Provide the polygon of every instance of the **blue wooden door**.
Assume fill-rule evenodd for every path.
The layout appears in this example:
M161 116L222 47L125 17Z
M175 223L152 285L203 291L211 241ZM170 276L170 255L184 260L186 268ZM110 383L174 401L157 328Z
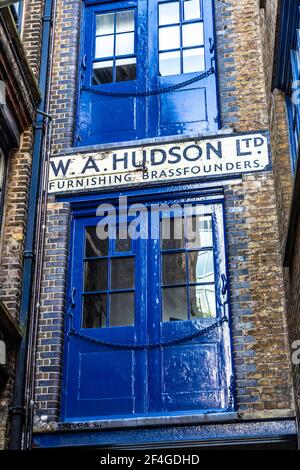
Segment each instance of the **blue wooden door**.
M150 99L148 111L151 115L152 133L159 136L196 134L198 133L213 132L218 129L218 117L216 76L215 72L205 78L183 87L181 86L184 82L195 79L215 66L214 25L213 0L180 0L174 1L160 0L149 2L149 24L154 24L153 33L149 38L149 48L152 52L149 57L149 78L152 89L164 89L168 87L174 90L168 93L162 93Z
M149 406L152 411L167 413L182 411L225 411L229 402L229 386L231 373L230 344L227 326L214 328L208 333L197 337L197 332L212 326L227 315L226 270L222 205L201 205L193 209L188 217L182 217L181 209L175 209L171 220L169 210L162 214L160 220L160 239L150 241L153 262L149 268L149 276L152 281L152 289L149 324L149 334L154 342L161 343L163 347L150 351L149 366ZM177 338L185 338L195 334L194 339L176 343ZM174 345L163 345L175 340Z
M218 129L218 119L216 77L215 72L198 82L198 77L215 66L213 11L213 0L151 0L130 0L122 2L102 2L96 6L87 6L85 12L81 72L76 139L77 146L135 140L160 136L183 135L208 132L212 132ZM184 82L194 79L197 80L183 87ZM148 96L140 96L144 93L150 92ZM171 86L167 94L163 91Z
M145 309L145 276L141 277L141 270L145 273L145 257L141 257L143 241L134 241L127 239L115 239L113 235L106 239L99 239L97 232L98 218L77 219L73 222L72 241L72 260L70 278L70 296L66 342L66 350L67 366L65 372L65 395L63 415L66 420L82 420L96 418L144 413L145 409L144 401L146 384L145 351L126 350L115 347L111 348L109 343L138 345L146 342ZM115 226L108 224L108 228L114 230Z
M225 411L230 403L231 356L228 324L217 324L227 313L226 269L222 204L210 204L194 206L189 215L183 217L182 206L178 205L171 211L163 209L153 216L155 206L149 204L149 220L143 222L142 233L148 233L145 239L131 240L114 238L114 233L107 241L99 240L97 230L98 218L77 219L73 222L72 257L70 280L70 304L66 340L65 394L63 418L67 420L83 420L192 411L196 412ZM211 331L202 333L207 327L212 327Z
M145 99L133 95L139 90L146 88L146 62L140 59L146 56L146 41L138 39L145 37L147 20L146 1L109 2L87 7L85 13L84 45L82 53L81 74L81 85L89 86L96 92L104 92L104 95L81 91L79 99L79 108L76 141L77 145L92 145L107 142L118 142L139 139L145 136L146 117L145 108ZM105 95L105 93L119 93L120 96ZM125 97L126 92L134 96Z

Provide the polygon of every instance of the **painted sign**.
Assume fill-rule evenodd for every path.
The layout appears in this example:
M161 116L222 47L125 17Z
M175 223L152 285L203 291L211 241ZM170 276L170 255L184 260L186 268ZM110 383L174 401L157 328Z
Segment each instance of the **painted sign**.
M159 143L113 149L59 156L52 156L50 160L49 185L49 192L53 193L99 189L129 185L159 182L159 183L204 177L217 177L252 172L265 171L270 168L268 132L259 132L240 135L222 135L207 139L176 141L168 143Z

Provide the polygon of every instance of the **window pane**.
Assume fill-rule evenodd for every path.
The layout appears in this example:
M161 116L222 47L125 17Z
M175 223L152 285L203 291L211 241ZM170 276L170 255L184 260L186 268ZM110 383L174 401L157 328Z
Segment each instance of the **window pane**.
M101 35L114 34L114 13L108 13L110 14L106 14L96 15L96 36Z
M91 226L93 227L87 227L85 231L85 257L96 257L107 256L108 252L108 238L104 240L99 239L96 232L96 226Z
M128 293L116 293L110 295L110 327L123 326L129 326L134 325L134 292L130 292Z
M200 0L185 0L184 3L184 19L185 21L197 19L201 17L200 8Z
M83 328L106 328L107 309L107 305L106 294L100 294L98 295L88 295L83 297Z
M204 48L195 48L197 49L193 49L185 50L183 52L183 73L191 73L205 70L205 65Z
M117 12L116 25L116 32L118 33L123 32L134 31L134 12L132 9L131 11Z
M189 249L194 248L213 247L212 220L211 216L192 216L186 218L186 230L187 246Z
M93 84L97 85L98 84L111 83L113 80L113 62L112 60L110 61L106 61L93 63Z
M203 45L204 43L203 28L203 24L204 23L200 22L199 23L183 25L182 29L183 35L183 47L189 47Z
M90 261L85 261L84 272L84 291L89 292L105 290L107 289L107 261L105 258L104 260Z
M160 29L159 32L159 49L161 50L176 49L180 47L180 27L178 26L174 26L170 27L165 27Z
M181 217L173 217L171 218L166 218L162 219L160 227L161 246L163 250L167 250L178 249L184 248L184 219Z
M174 52L164 53L160 53L159 56L159 68L160 76L162 76L177 75L181 73L180 60L180 51L176 51Z
M163 319L164 322L169 321L186 321L188 317L187 316L187 292L185 287L181 287L179 288L166 288L162 289Z
M214 282L214 266L213 251L204 251L200 252L198 251L188 253L189 275L189 283L197 283L204 282L208 283L210 282Z
M135 257L124 257L122 258L117 258L111 259L111 289L115 290L124 289L129 289L134 288L134 279Z
M134 33L125 33L121 34L116 35L116 55L126 55L133 54L134 52Z
M216 317L216 305L215 290L214 286L199 286L195 287L190 287L190 297L191 319L197 317L208 318L212 317Z
M99 58L112 57L114 54L114 36L112 35L110 36L101 36L96 38L96 43L95 58Z
M176 2L167 3L161 4L159 6L159 25L163 25L179 23L179 3L178 1Z
M116 60L116 81L118 82L134 80L136 79L136 59L134 58L130 58L128 59L120 59Z
M119 252L117 253L124 252L130 252L131 250L131 240L130 238L117 238L115 242L115 252ZM119 237L119 231L118 233L118 237ZM127 231L127 235L128 237L128 233Z
M185 253L177 253L175 254L167 254L162 256L162 279L163 285L171 285L186 284L186 258Z

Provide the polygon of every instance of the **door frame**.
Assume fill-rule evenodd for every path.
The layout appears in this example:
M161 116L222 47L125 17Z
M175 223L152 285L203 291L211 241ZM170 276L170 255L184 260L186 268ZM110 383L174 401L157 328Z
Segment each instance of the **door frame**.
M95 211L99 204L104 203L117 203L120 197L128 197L128 204L141 202L146 203L168 201L174 203L187 200L194 204L222 204L224 229L225 261L226 272L229 273L226 245L226 222L224 206L224 192L222 186L217 186L210 188L204 188L196 183L182 185L182 184L169 186L133 189L131 189L119 192L106 190L102 192L76 195L57 195L56 199L61 202L66 202L70 204L71 208L71 215L70 222L71 226L70 237L71 243L73 246L74 228L74 218L78 217L82 218L95 216ZM66 299L66 318L64 344L64 354L61 409L61 421L65 421L66 403L65 395L66 391L67 363L68 356L69 314L70 299L72 298L71 285L72 265L71 252L69 252L69 262ZM228 302L227 307L227 315L229 322L225 325L226 330L224 335L227 339L227 347L228 361L225 372L228 394L231 398L231 406L228 410L216 412L216 414L222 415L234 412L235 408L234 389L234 376L233 349L231 335L230 306ZM196 415L194 411L161 413L160 418L177 415L183 416ZM82 422L81 418L67 419L70 422ZM230 295L229 280L228 281L228 292L227 297L229 300ZM199 416L206 414L204 410L199 410ZM150 413L149 416L141 418L147 420L152 417ZM127 417L128 420L135 419L134 415L133 417ZM114 420L118 421L120 417L116 417ZM106 422L105 418L100 421Z

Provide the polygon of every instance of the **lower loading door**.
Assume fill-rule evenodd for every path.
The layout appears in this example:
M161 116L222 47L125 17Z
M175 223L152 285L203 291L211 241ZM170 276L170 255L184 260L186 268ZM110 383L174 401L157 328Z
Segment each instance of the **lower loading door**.
M182 216L181 209L168 218L163 212L157 218L146 223L153 236L153 223L159 229L156 237L141 240L119 239L112 236L105 241L98 239L96 225L99 219L75 219L73 233L73 255L71 281L72 302L70 307L66 354L64 416L66 420L86 420L139 415L162 414L177 412L225 411L230 401L229 390L231 372L230 343L227 323L217 324L227 312L226 301L226 275L222 209L220 204L197 206L189 216ZM211 332L202 331L211 326Z

